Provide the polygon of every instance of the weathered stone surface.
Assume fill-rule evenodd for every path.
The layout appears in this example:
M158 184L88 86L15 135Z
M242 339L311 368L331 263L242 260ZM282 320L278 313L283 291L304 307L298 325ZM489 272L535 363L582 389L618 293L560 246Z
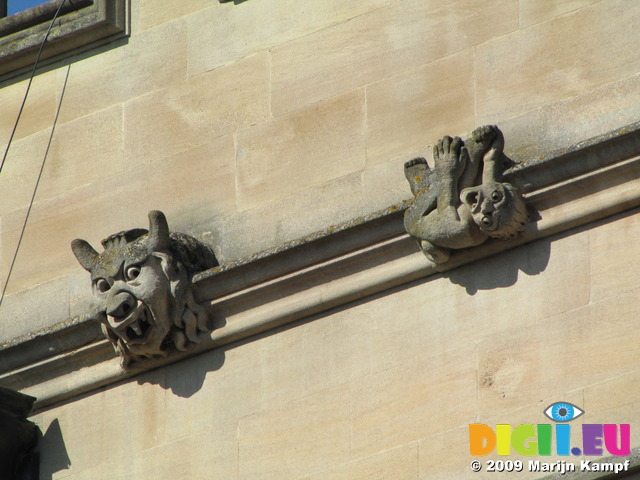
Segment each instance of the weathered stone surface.
M405 159L417 156L414 152L433 142L447 132L455 132L460 135L474 129L474 80L473 49L467 49L460 52L374 83L367 85L366 90L367 114L367 167L401 157Z
M640 102L637 94L640 90L640 76L637 75L587 92L579 96L553 103L511 119L500 122L500 126L509 141L509 154L515 161L528 161L547 156L553 152L563 149L568 145L574 145L607 132L623 128L635 122L640 116ZM478 115L478 123L485 123L493 119L488 115Z
M130 99L184 80L186 76L186 21L178 21L148 31L133 35L126 44L74 62L71 66L68 83L59 120L64 123ZM61 89L67 69L59 69L57 80Z
M640 233L640 215L636 212L632 214L628 214L611 222L607 222L594 229L589 231L589 248L591 259L590 279L591 283L591 299L595 302L614 298L637 290L640 285L640 279L637 274L640 269L640 248L635 240Z
M352 453L358 456L364 456L401 445L473 422L476 416L477 382L475 346L455 346L440 355L422 359L417 359L410 363L382 370L373 371L371 375L352 382L351 410L352 414L351 437Z
M40 198L52 198L88 184L99 182L123 171L126 159L123 155L123 133L122 129L123 115L122 105L115 105L107 109L101 110L71 122L58 126L54 137L38 191ZM45 155L43 151L39 159Z
M392 302L367 303L357 309L357 315L369 318L373 322L372 345L376 354L373 359L373 369L377 370L409 363L416 360L442 355L453 346L452 342L468 345L478 341L491 346L493 338L508 338L515 331L527 329L554 315L580 308L589 303L589 260L587 254L588 236L584 233L570 238L533 243L455 270L442 277L432 277L429 281L395 293L396 299ZM490 305L510 305L510 315L495 315ZM521 298L544 299L524 303ZM561 290L564 295L556 295Z
M273 409L266 410L241 419L238 432L240 469L238 478L249 479L259 477L265 479L295 478L309 471L316 471L328 465L344 463L349 459L350 426L349 421L349 385L341 385L291 402Z
M55 72L47 72L36 76L33 81L20 121L14 137L14 141L33 134L41 130L50 128L55 116L56 103L58 92L63 83L58 83ZM16 120L27 89L28 79L11 85L6 85L0 88L0 144L3 145L0 151L3 157L10 136Z
M125 118L123 127L125 138L125 154L135 161L174 154L202 144L219 137L267 119L269 114L269 67L267 54L257 54L241 61L189 79L185 81L131 100L125 104Z
M418 446L416 442L367 457L339 466L333 466L322 472L313 475L301 477L300 480L351 480L356 479L379 480L418 480Z
M518 24L518 3L505 0L493 4L491 9L474 0L461 0L444 6L441 2L405 0L360 16L347 23L337 25L290 42L274 49L272 69L273 93L272 109L277 116L325 98L340 94L454 53L516 29Z
M293 242L317 232L321 232L358 217L362 217L367 208L361 193L361 180L359 172L340 178L324 185L290 194L274 202L222 217L219 224L219 238L216 242L220 249L220 260L224 264L271 249L276 245ZM314 212L313 215L304 215L288 216L284 214L291 205L296 205L300 212ZM247 236L246 231L260 231L260 236ZM403 182L402 188L406 189L406 182ZM322 205L326 208L319 209L317 205Z
M136 22L133 22L134 29L134 33L138 33L169 22L175 22L175 20L196 12L197 16L206 15L202 10L215 6L215 4L209 0L183 0L179 4L169 0L157 0L153 2L136 2L131 6L135 13ZM210 23L209 28L221 20L218 17L215 21ZM217 51L217 48L212 49Z
M314 186L318 186L340 177L363 169L365 161L364 120L364 95L362 91L355 92L316 104L294 114L272 120L241 131L237 137L238 202L240 211L271 203L287 195Z
M384 5L387 0L368 0L364 2L346 2L339 0L324 0L320 2L307 2L303 4L295 0L262 0L258 2L233 2L223 5L208 2L211 8L198 11L188 17L189 75L195 75L233 62L246 56L310 34L335 24L344 22ZM200 4L199 0L189 0L184 10L181 4L179 14ZM160 6L159 11L150 16L151 20L167 12L167 7ZM155 10L155 6L146 10Z
M0 339L3 341L27 335L43 329L47 326L57 323L69 317L69 291L68 280L64 277L50 280L30 289L23 290L4 296L0 310ZM34 297L38 298L40 302L33 302Z
M587 385L592 385L629 372L640 358L637 348L638 337L633 327L634 294L626 294L607 301L589 305L557 316L524 329L514 330L482 342L479 347L480 383L480 414L484 417L494 417L517 409L530 398L537 396L548 398L557 397ZM607 318L607 328L603 330L600 326L603 318ZM563 364L562 370L556 367ZM556 335L548 333L558 331ZM588 423L593 423L591 416Z
M476 51L476 82L477 114L479 118L491 118L492 123L519 115L547 104L587 93L596 88L636 75L640 54L635 47L634 35L640 14L640 5L631 5L622 0L608 0L580 9L570 14L489 41L479 46ZM606 22L600 20L605 17L611 20Z
M599 1L597 0L551 0L543 3L535 0L519 0L520 16L520 27L522 28L546 21L588 6Z

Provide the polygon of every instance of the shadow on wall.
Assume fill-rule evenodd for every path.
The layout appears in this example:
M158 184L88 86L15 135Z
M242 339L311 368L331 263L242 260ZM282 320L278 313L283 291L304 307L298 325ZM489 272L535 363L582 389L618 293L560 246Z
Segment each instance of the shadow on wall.
M40 457L40 480L52 480L55 473L69 468L71 464L66 448L58 420L54 419L51 423L42 437L39 442L38 453Z
M551 238L544 238L531 243L483 260L482 268L478 268L478 264L474 263L468 266L452 270L444 274L452 282L464 287L469 295L475 295L478 290L487 290L512 286L518 281L519 270L530 276L539 274L545 270L549 262L551 245Z
M157 370L139 376L137 380L140 385L147 383L159 386L167 390L170 389L174 395L186 398L190 397L199 391L202 387L207 373L215 371L219 369L223 366L225 359L225 348L221 347L198 355ZM184 374L188 371L188 375Z

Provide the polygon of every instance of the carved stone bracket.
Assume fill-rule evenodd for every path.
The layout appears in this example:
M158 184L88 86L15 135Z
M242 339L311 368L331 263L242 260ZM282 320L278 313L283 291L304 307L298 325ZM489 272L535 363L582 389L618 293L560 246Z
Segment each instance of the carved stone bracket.
M189 343L200 343L200 334L211 330L206 310L195 301L192 288L192 276L196 273L219 265L210 248L190 236L179 233L170 233L164 213L152 210L149 214L150 229L133 229L113 234L101 242L105 251L99 254L85 240L77 239L72 242L72 249L79 262L91 275L94 300L94 317L100 321L104 333L122 359L122 364L126 369L130 362L166 356L171 349L186 350Z
M417 158L405 163L405 174L415 197L405 213L404 224L407 232L418 241L422 250L429 259L437 264L446 262L450 257L451 250L472 247L482 244L489 238L507 239L515 236L524 229L527 219L526 207L522 196L516 187L503 181L503 173L514 163L503 154L504 140L502 133L496 126L483 126L474 131L471 138L464 141L458 137L444 136L435 146L433 152L434 169L430 168L424 158Z
M38 440L38 427L27 419L36 398L0 387L0 478L8 480L19 480L30 477L30 455Z

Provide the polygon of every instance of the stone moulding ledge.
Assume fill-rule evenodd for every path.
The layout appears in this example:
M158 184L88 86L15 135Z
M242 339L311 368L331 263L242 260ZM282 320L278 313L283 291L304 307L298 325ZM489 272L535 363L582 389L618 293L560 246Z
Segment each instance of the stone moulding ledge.
M246 262L198 273L194 278L196 300L206 307L216 326L208 338L187 352L176 352L165 358L137 364L125 372L107 340L102 337L96 323L79 318L67 320L36 335L6 343L0 351L0 385L36 397L35 411L94 389L214 348L240 341L250 341L253 336L389 289L470 263L521 245L578 227L640 206L640 122L548 156L521 164L507 173L507 180L524 192L527 203L536 212L539 219L528 224L526 230L514 239L487 242L474 249L456 251L448 262L438 265L427 260L414 240L404 232L402 217L406 204L393 206L378 214L328 230L325 234L284 250L254 257Z

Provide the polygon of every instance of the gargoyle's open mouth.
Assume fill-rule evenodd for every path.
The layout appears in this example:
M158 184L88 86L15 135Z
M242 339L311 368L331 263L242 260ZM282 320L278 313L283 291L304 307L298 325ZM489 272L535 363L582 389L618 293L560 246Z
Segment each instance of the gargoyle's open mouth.
M138 304L132 313L119 324L117 328L114 329L121 338L131 344L138 344L143 343L146 341L153 326L151 313L144 303L138 300Z

